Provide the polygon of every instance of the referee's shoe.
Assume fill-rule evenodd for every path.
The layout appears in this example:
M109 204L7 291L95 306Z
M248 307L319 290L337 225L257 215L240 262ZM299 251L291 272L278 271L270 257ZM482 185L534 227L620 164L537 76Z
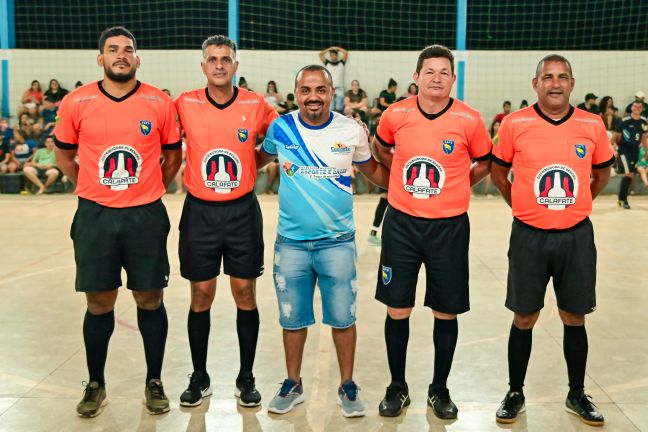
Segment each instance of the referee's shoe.
M591 397L582 391L579 392L570 392L567 397L565 404L565 410L569 413L579 416L583 422L591 426L604 426L604 416L598 411L598 407L591 402Z

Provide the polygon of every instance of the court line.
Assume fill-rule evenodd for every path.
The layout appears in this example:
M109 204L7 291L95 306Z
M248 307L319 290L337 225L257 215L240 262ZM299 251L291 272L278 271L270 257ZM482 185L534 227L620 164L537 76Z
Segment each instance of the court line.
M0 285L32 277L51 272L54 272L59 270L72 268L76 265L66 265L64 266L59 266L28 273L13 277L5 278L0 280Z

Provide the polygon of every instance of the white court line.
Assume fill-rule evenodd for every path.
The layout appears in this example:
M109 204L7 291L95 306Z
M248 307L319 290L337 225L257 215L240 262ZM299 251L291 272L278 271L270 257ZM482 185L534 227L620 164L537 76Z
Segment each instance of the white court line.
M35 276L46 273L53 272L64 269L67 269L75 267L75 265L68 265L64 266L59 266L47 269L45 269L25 274L9 278L4 279L0 279L0 285L20 280L29 278Z

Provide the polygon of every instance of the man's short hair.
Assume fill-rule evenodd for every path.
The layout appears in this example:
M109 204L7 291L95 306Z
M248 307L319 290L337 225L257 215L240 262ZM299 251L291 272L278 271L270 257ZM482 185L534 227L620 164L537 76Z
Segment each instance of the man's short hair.
M570 77L573 78L572 68L570 63L564 56L557 54L551 54L542 58L538 64L536 68L536 73L534 77L539 78L541 70L546 62L561 62L566 64L569 70Z
M313 65L308 65L301 68L297 73L295 79L295 88L297 88L297 83L300 76L303 72L310 71L320 71L324 72L326 78L330 85L333 86L333 81L331 73L324 66L312 64Z
M511 102L507 100L508 101L504 101L503 103L503 107L504 106L508 105L511 106Z
M210 46L226 46L230 48L234 54L234 58L236 58L236 54L237 48L236 43L226 36L222 35L214 35L208 37L202 44L202 52L204 57L206 49Z
M107 29L102 32L99 38L98 43L99 52L102 54L104 53L104 47L107 39L112 37L119 36L124 36L128 38L132 41L134 49L137 50L137 45L136 40L132 33L129 30L122 26L116 26Z
M450 61L452 75L454 75L454 57L451 51L446 47L442 45L436 44L427 47L423 49L419 55L416 68L416 73L418 74L422 68L423 63L426 59L433 58L446 58Z

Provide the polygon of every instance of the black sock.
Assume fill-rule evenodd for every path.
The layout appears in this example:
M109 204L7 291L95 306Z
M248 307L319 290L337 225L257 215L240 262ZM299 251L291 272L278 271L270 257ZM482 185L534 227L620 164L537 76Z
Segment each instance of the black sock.
M509 381L510 391L522 392L526 375L532 347L532 333L533 329L519 329L513 323L511 326L508 344L508 357Z
M392 378L392 382L406 383L405 378L405 373L407 349L409 337L409 317L404 319L396 320L387 315L384 332L387 349L388 363Z
M109 341L114 329L115 322L114 315L114 311L99 315L94 315L87 311L86 312L83 325L83 333L86 352L87 365L89 374L89 380L98 382L100 386L105 386L104 372Z
M373 227L376 228L380 227L386 210L387 209L388 201L385 197L381 197L375 211L375 215L373 223ZM371 234L374 235L376 234Z
M567 365L569 381L570 393L574 394L578 394L583 391L586 366L588 351L588 341L585 326L574 326L564 325L564 332L563 347L564 355Z
M456 318L451 320L446 320L435 318L433 337L435 352L434 375L431 388L434 390L442 390L447 388L447 381L452 364L455 349L458 337L458 322Z
M623 176L620 187L618 198L621 201L627 201L629 189L632 181L632 177Z
M236 324L239 343L240 361L240 365L239 378L243 372L252 372L255 356L259 330L259 316L258 309L248 310L237 309L237 317Z
M163 361L168 328L168 322L166 310L163 303L155 310L146 310L137 308L137 312L138 326L143 340L147 369L146 384L152 379L161 379L161 372Z
M210 333L210 309L200 312L195 312L189 309L187 328L194 372L207 372L206 367L209 335Z

